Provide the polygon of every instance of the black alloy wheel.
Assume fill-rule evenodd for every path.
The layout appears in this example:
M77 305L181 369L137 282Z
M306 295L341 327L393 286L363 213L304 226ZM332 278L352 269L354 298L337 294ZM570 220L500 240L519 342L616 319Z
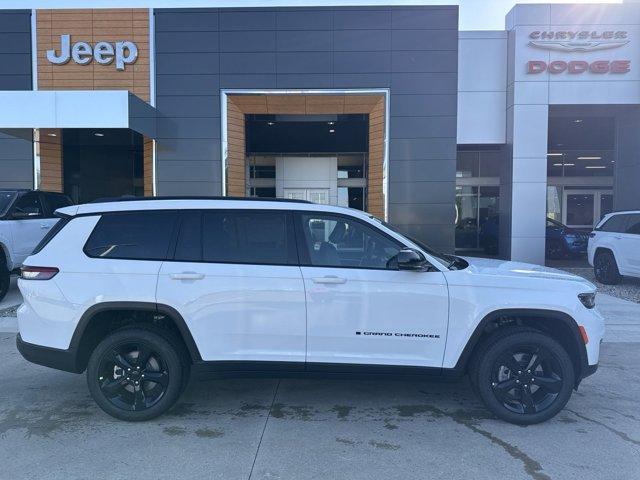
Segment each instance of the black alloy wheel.
M0 301L4 299L4 298L8 292L10 285L10 273L6 267L6 266L0 264ZM0 263L4 260L0 254Z
M551 353L541 346L523 344L500 355L494 363L492 374L492 386L495 396L507 410L521 414L535 414L544 410L555 401L562 388L563 383L562 372L558 362Z
M570 399L575 382L575 375L573 363L567 351L553 338L540 331L525 327L504 327L485 341L474 358L470 373L472 383L486 406L498 417L511 423L520 424L533 424L548 420L557 414Z
M118 330L106 337L95 349L91 355L87 368L87 379L90 392L97 404L107 413L119 419L130 421L142 421L154 418L162 414L174 404L184 389L189 370L181 354L177 342L165 333L151 328L129 328Z
M594 261L594 275L597 281L603 284L611 285L619 283L621 281L621 277L614 255L608 251L601 251L596 254Z
M169 375L162 357L142 340L134 343L125 343L114 347L103 354L98 368L100 388L103 395L115 406L124 410L139 411L149 408L157 403L163 396L169 383Z

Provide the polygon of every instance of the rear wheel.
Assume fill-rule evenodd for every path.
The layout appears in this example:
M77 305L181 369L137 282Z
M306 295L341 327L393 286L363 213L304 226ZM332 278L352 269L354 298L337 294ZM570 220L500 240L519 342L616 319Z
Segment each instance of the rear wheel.
M185 385L185 367L178 348L163 335L150 329L127 328L115 332L103 340L92 353L87 368L87 380L91 395L101 408L110 415L126 421L143 421L157 417L172 407L182 392Z
M605 250L597 253L594 259L594 273L595 277L600 283L609 285L618 284L621 280L621 276L618 269L617 263L613 254L611 251Z
M9 289L10 283L10 273L7 267L6 262L4 255L0 252L0 301L4 299Z
M498 333L484 344L476 359L477 363L472 374L476 390L488 409L501 419L516 424L534 424L548 420L562 410L570 398L575 381L575 374L573 364L568 354L562 346L551 337L532 329L510 328L504 332Z

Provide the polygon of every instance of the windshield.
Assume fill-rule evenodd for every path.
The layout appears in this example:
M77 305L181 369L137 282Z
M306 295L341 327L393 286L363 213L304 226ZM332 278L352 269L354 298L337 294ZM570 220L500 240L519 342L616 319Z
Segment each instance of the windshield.
M413 243L433 257L437 260L444 266L448 268L452 261L456 257L452 255L448 255L437 251L420 241L413 238L403 233L400 233L397 228L390 224L376 217L372 216L369 217L401 236Z
M6 191L0 191L0 216L4 215L11 204L13 199L15 196L16 192Z

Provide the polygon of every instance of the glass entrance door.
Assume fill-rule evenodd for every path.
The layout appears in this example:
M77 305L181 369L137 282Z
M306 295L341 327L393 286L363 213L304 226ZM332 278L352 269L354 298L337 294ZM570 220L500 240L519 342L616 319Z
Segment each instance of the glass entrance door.
M606 191L589 189L577 190L569 190L565 189L563 196L563 223L569 227L581 229L592 229L604 215L611 212L613 207L613 195L611 191L605 190Z
M294 189L284 188L284 195L286 199L306 200L314 203L321 204L329 204L329 189L308 189L302 188L298 189Z

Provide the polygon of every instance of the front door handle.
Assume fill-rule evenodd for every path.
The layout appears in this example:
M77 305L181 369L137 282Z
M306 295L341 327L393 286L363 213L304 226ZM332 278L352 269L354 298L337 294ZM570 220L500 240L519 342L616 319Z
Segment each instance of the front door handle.
M322 277L316 277L312 278L312 282L319 284L342 284L346 283L347 280L345 278L334 276L326 276Z
M174 273L170 274L170 278L176 280L198 280L202 279L206 276L205 275L200 273L194 272L183 272L179 273Z

